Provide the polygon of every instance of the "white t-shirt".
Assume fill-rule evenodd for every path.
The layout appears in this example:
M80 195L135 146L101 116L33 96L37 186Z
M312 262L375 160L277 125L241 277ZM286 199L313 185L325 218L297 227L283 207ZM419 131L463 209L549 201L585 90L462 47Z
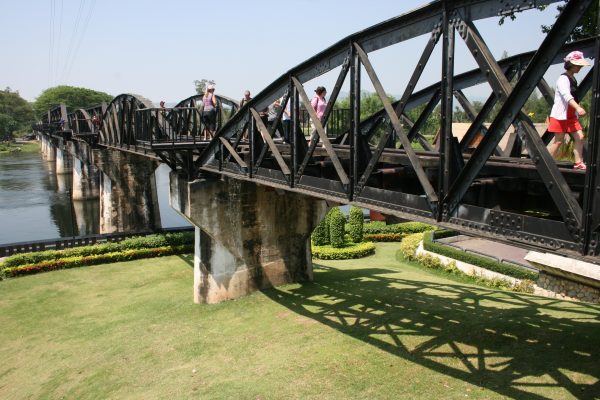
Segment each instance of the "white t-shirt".
M569 79L566 75L561 75L557 81L554 99L554 103L551 111L550 116L558 120L567 120L567 114L568 104L570 100L574 98L571 92L571 87Z

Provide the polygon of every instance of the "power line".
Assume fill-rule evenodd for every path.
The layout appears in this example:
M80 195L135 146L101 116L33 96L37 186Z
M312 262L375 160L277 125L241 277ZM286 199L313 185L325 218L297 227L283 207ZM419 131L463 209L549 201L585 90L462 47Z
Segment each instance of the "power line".
M72 69L76 59L78 51L82 43L84 38L92 16L96 2L96 0L92 0L90 7L87 14L80 34L68 67L65 79L70 75Z
M54 48L53 50L54 23L55 5L54 0L50 0L50 19L49 52L49 67L48 86L52 86L53 74L53 66L54 62L53 58Z
M80 2L76 17L74 26L69 42L67 49L67 54L64 60L63 68L61 76L64 77L70 57L71 57L72 50L75 44L76 38L78 31L84 6L84 0L80 0Z
M58 36L57 38L56 51L55 57L56 69L55 69L58 73L60 61L61 47L62 28L63 14L63 0L61 0L60 3L59 25ZM60 80L59 82L56 83L60 83Z

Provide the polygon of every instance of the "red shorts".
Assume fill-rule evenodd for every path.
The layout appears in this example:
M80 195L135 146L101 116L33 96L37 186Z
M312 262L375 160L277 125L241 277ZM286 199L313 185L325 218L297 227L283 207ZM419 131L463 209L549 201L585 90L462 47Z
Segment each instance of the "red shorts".
M573 108L569 107L567 111L567 119L563 120L558 120L552 117L549 117L548 124L548 132L555 133L573 133L578 131L583 130L581 124L580 124Z

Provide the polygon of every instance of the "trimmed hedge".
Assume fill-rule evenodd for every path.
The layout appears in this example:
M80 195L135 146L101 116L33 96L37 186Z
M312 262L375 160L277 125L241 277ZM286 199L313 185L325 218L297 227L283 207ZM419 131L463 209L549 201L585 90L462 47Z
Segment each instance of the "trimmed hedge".
M330 210L328 219L329 225L329 235L331 247L340 248L344 246L345 224L346 220L344 215L338 207L335 207Z
M393 224L386 225L386 223L382 221L373 221L368 223L364 224L364 234L408 234L426 231L436 229L434 226L427 224L419 222L407 222L403 223Z
M378 234L363 234L363 240L367 241L382 242L402 242L403 238L407 236L406 234L396 233L382 233Z
M416 252L420 242L423 240L424 233L415 233L406 236L400 244L399 252L405 259L410 260L416 260Z
M156 248L170 246L193 245L194 241L194 232L180 232L176 233L161 234L130 238L119 242L98 244L89 246L78 247L61 250L50 250L39 252L25 253L17 254L7 257L1 265L0 263L0 268L13 267L30 264L36 264L44 261L48 261L71 257L86 256L119 252L125 250Z
M312 233L311 236L312 241L315 245L322 246L329 244L329 229L328 225L327 218L326 216L316 227Z
M406 259L416 261L425 268L436 270L482 286L498 289L508 290L525 293L533 293L533 287L534 283L532 280L522 279L520 283L514 284L504 279L498 278L485 278L481 276L466 274L456 267L456 261L451 261L445 266L439 258L428 254L416 255L416 251L421 240L425 241L424 236L430 236L434 233L430 231L423 233L417 233L406 237L402 242L399 250L396 255L396 259L401 262Z
M363 241L363 232L364 218L362 209L357 207L352 206L350 209L348 221L348 231L350 235L351 240L355 243L359 243Z
M80 267L108 263L164 256L185 253L193 251L193 245L177 245L173 246L165 246L153 248L135 249L125 249L119 252L112 252L100 254L65 257L59 259L47 260L33 264L21 265L21 266L5 268L0 271L0 275L7 278L35 274L41 272Z
M375 253L375 245L371 242L362 242L357 244L347 244L343 247L339 248L335 248L331 246L312 246L312 254L314 258L325 260L340 260L361 258Z
M518 267L503 263L498 262L485 257L465 252L461 250L435 242L433 240L433 232L429 231L424 234L423 239L423 245L424 249L429 251L455 259L492 271L519 279L523 279L535 281L538 277L538 274Z

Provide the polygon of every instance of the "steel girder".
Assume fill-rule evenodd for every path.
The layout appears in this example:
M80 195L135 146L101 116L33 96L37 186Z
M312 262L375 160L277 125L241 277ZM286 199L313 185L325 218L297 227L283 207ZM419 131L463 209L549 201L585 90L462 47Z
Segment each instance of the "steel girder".
M287 72L261 92L226 124L195 162L198 169L255 181L345 203L351 203L482 235L562 252L583 253L590 236L584 233L585 223L582 199L583 176L558 169L528 117L520 110L534 89L538 86L546 98L551 94L542 76L551 64L559 63L567 52L577 48L589 52L593 45L592 39L562 46L571 31L593 0L571 0L538 50L496 61L472 22L480 19L556 2L488 1L438 1L348 37ZM430 36L400 100L392 105L388 100L368 53L422 35ZM528 185L529 189L550 200L559 215L549 219L502 207L490 207L472 198L482 184L501 181L503 185ZM328 108L321 120L307 107L313 127L307 143L298 125L300 103L309 104L303 83L341 66ZM273 130L263 125L257 113L281 96L292 105L292 141L287 147L273 142ZM350 77L351 121L348 131L332 144L325 131L332 106L349 72ZM383 110L360 122L360 70L363 66L384 106ZM425 142L419 133L431 112L441 102L442 111L438 149L424 145L428 152L414 152L411 142L416 139ZM443 70L441 83L414 92L421 73L441 38ZM511 166L520 171L503 178L497 171L509 171L507 155L523 156L519 147L508 145L502 150L498 144L511 124L520 136L516 140L525 144L530 161L512 162ZM478 64L478 69L455 76L453 62L455 40L463 40ZM454 97L460 103L473 122L460 144L452 135L452 117ZM480 112L476 112L464 93L464 89L487 82L493 90ZM482 125L496 105L501 105L500 114L487 129ZM410 121L405 113L423 104L425 109L417 121ZM367 143L375 131L381 126L388 127L373 148ZM471 146L477 133L484 136L471 155L460 154ZM401 151L389 148L390 135L396 135L401 144ZM582 82L582 92L593 86L591 77ZM385 177L391 173L399 178L389 185Z

